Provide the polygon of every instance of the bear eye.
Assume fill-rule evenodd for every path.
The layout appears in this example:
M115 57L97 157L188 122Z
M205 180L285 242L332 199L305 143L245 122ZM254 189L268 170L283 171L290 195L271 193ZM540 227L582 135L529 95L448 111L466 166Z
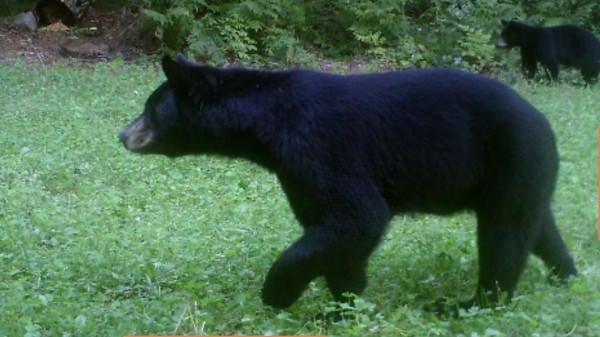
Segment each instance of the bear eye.
M153 108L150 113L151 119L154 125L157 126L168 124L169 120L171 119L170 114L171 114L170 109L166 108L164 103L161 103Z

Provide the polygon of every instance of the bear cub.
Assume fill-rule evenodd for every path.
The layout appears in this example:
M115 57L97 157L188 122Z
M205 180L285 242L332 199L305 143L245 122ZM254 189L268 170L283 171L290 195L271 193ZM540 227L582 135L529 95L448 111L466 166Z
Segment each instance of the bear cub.
M346 300L344 293L360 294L367 285L367 260L380 241L393 214L420 212L448 215L461 210L472 210L477 219L479 281L473 298L462 303L463 307L494 304L502 292L511 298L530 252L542 259L556 278L563 279L576 274L575 266L555 224L550 204L557 177L559 159L553 131L544 116L510 88L492 79L456 70L434 69L343 76L306 70L266 71L239 69L219 69L190 62L180 55L175 60L165 56L162 65L167 79L149 96L142 114L120 132L119 138L127 150L141 154L160 154L173 157L206 153L250 159L275 173L304 234L279 256L266 275L262 293L263 303L283 309L294 303L313 279L322 276L336 301Z
M559 70L559 65L570 66L579 69L586 83L590 84L596 82L600 67L600 42L594 34L584 29L570 25L550 27L537 27L513 21L508 22L503 20L502 23L504 27L495 46L499 48L506 48L519 47L521 51L522 70L527 78L533 78L537 70L537 64L541 63L549 79L553 81L558 80Z

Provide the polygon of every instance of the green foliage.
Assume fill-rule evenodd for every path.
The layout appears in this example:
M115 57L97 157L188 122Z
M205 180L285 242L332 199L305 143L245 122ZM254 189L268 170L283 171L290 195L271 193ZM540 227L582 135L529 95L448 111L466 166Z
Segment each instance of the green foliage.
M491 36L487 34L481 29L474 28L463 24L458 24L459 29L463 32L462 36L458 41L458 45L462 52L460 61L464 60L466 64L465 68L472 70L490 72L498 65L495 59L495 48L491 42Z
M599 29L600 27L600 2L593 0L580 0L562 1L538 0L524 2L524 10L532 22L549 25L569 23L580 25L585 27Z
M287 26L302 27L302 4L292 0L281 1L271 0L224 1L206 1L176 0L167 2L146 0L146 4L152 7L145 10L146 18L156 24L157 36L162 39L168 51L182 50L187 49L191 56L213 64L222 64L228 62L248 62L258 60L265 61L276 56L282 62L293 64L307 59L306 52L300 43L294 30ZM166 30L172 32L168 38L165 34Z
M20 13L18 12L28 11L34 8L37 2L36 0L2 0L0 3L0 18L8 17Z
M178 7L169 7L163 12L147 9L143 12L147 19L156 23L156 28L155 35L167 44L167 46L176 49L182 49L186 44L186 38L191 32L194 21L194 17L189 9L185 7Z
M164 79L154 64L133 65L119 61L82 67L59 63L53 66L0 63L0 242L0 336L239 335L318 335L354 337L373 336L597 336L600 319L600 252L596 233L597 181L597 133L600 87L582 88L563 83L549 86L518 81L516 89L548 116L556 131L561 157L561 170L553 205L557 221L582 274L563 288L546 283L547 271L538 259L531 257L513 303L495 310L477 310L465 313L463 319L444 321L421 309L444 294L458 300L471 296L476 283L475 221L471 213L448 217L421 215L397 216L369 264L369 286L363 296L354 299L355 307L332 303L323 280L313 281L299 302L287 310L273 310L261 304L260 291L267 269L281 251L302 233L274 176L249 162L205 156L172 160L157 156L143 157L126 152L115 138L118 130L139 113L148 94ZM343 309L345 320L327 323L318 314Z
M216 65L234 62L292 65L313 65L317 58L347 58L366 57L386 68L407 67L457 66L480 72L492 72L497 70L507 53L499 53L492 46L501 28L500 19L514 19L540 24L575 23L592 29L597 28L600 21L600 3L595 0L576 0L559 2L552 0L524 1L477 0L473 1L375 0L368 1L326 0L293 1L259 0L145 0L147 19L156 24L156 34L163 42L167 51L184 50L194 57Z

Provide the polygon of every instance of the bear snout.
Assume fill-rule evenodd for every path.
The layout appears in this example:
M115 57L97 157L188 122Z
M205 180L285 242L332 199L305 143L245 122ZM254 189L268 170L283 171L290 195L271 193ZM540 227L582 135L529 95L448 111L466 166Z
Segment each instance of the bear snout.
M123 144L125 148L131 151L142 151L153 142L153 134L145 122L143 118L136 121L132 124L125 128L118 134L118 138Z
M124 143L125 144L128 137L127 134L127 128L124 128L119 132L117 136L120 142Z
M508 46L507 42L503 39L502 38L498 39L495 46L498 48L507 48Z

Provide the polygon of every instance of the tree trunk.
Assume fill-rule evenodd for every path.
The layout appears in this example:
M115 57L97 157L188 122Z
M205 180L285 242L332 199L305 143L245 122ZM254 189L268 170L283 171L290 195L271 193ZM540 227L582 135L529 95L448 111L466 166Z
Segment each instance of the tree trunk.
M93 0L39 0L36 6L36 10L41 26L48 25L60 21L69 26L73 25L82 18L87 12Z

